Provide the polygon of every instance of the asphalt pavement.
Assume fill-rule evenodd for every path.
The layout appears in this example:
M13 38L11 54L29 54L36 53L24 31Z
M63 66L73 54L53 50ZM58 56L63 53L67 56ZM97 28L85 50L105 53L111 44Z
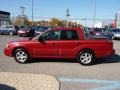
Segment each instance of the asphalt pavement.
M32 59L34 60L30 63L26 64L20 64L16 62L15 61L14 59L10 57L6 57L3 52L5 45L8 41L10 41L18 39L26 38L27 37L12 36L4 35L0 35L0 72L8 72L21 73L44 74L48 74L54 76L60 80L61 88L61 90L120 90L120 51L120 41L116 40L112 41L114 42L114 47L116 51L116 55L114 56L102 58L98 59L95 65L89 66L83 66L78 63L74 60L70 60L68 59L64 60L58 59ZM96 84L97 82L102 82L97 84ZM110 83L107 82L112 82ZM104 83L105 82L107 83Z

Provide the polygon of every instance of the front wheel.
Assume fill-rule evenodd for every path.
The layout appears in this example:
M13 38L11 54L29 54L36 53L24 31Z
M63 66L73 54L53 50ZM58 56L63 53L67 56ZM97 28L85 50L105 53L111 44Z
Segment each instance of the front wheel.
M87 50L83 50L85 51L81 51L79 54L77 59L80 64L85 65L92 65L94 60L94 55L91 51Z
M16 51L15 49L14 55L14 59L19 63L23 63L21 64L26 63L28 62L30 57L29 56L29 55L26 50L22 49L18 49Z
M13 36L11 35L15 34L11 31L9 33L9 35Z

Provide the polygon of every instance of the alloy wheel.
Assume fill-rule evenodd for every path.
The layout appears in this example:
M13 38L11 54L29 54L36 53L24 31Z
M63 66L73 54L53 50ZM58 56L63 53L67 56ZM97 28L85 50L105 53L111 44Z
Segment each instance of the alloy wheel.
M81 53L80 59L83 64L87 64L90 63L92 59L92 55L89 53L83 53L82 55Z
M18 51L16 54L16 59L21 62L25 62L27 60L28 56L24 51Z

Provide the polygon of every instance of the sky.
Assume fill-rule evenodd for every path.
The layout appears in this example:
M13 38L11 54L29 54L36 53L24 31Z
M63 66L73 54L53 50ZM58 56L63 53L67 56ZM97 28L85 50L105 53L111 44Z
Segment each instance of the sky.
M95 0L33 0L34 4L34 20L41 20L41 18L44 19L46 19L42 17L66 17L66 9L69 9L70 15L70 17L89 18L93 19L94 15L94 12ZM96 0L96 19L113 19L115 18L115 14L120 10L120 0ZM29 17L27 18L31 19L32 13L32 0L1 0L0 6L0 10L5 11L7 11L11 13L11 17L14 17L21 14L20 6L26 7L25 8L25 14ZM87 24L91 24L92 21L88 20L87 19ZM84 24L84 21L76 20ZM95 22L99 22L101 21L97 21Z

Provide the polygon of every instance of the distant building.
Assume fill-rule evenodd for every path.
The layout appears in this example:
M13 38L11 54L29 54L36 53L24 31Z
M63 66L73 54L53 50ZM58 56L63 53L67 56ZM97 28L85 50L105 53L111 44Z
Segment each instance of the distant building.
M107 19L102 21L102 23L98 23L94 25L94 27L101 28L101 27L104 28L120 28L120 11L115 14L115 19Z
M115 28L115 21L111 19L112 20L106 20L108 19L102 21L102 27L105 28Z
M1 11L0 12L0 26L7 25L10 23L10 13L9 12Z
M99 23L94 24L94 28L102 28L102 26L103 26L101 22Z
M103 21L95 24L94 27L95 28L114 28L114 21L112 20L103 20Z

